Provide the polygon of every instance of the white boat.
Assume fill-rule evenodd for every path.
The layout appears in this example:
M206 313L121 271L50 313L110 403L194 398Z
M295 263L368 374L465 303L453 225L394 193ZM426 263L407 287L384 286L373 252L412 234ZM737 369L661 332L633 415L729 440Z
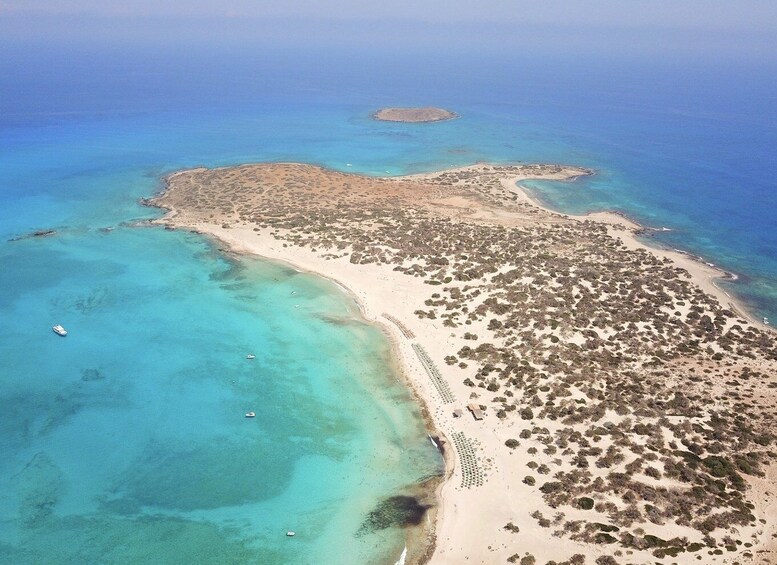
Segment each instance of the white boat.
M248 354L246 357L246 359L253 360L251 359L255 359L255 355L253 354Z
M286 536L289 537L293 537L295 536L295 532L293 531L287 531Z
M67 336L67 332L63 326L59 325L52 326L52 330L57 334L63 337Z
M767 317L763 317L763 324L765 325L769 325L769 321Z
M246 418L254 418L255 416L255 412L247 412L245 415Z

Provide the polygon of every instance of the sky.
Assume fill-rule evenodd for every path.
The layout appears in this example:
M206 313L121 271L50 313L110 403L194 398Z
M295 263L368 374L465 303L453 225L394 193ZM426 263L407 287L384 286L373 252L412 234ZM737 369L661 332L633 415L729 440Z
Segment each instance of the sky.
M23 13L45 15L90 14L120 18L132 16L152 17L175 16L272 18L277 17L301 17L325 19L403 19L452 23L479 22L496 22L573 25L629 26L662 26L701 29L775 29L777 9L773 0L629 0L530 0L390 0L171 0L164 2L155 0L1 0L0 13Z
M542 50L552 52L632 52L650 55L680 53L777 59L777 2L771 0L478 0L231 0L0 0L0 42L42 43L62 41L92 41L114 44L252 43L257 45L362 46L403 49L483 49Z

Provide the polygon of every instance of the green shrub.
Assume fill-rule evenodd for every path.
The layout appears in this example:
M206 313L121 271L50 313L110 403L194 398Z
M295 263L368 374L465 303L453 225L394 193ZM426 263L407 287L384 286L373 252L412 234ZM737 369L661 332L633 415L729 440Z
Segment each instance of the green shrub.
M587 497L582 497L577 500L577 504L580 509L587 510L591 510L594 506L594 499Z

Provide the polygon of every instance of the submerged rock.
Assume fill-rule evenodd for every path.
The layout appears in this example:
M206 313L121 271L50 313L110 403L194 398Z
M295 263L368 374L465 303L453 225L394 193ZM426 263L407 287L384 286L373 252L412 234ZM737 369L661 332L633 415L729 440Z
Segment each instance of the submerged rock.
M44 237L52 236L57 234L57 230L49 229L47 230L38 230L25 234L11 238L9 241L18 241L26 239Z
M13 478L19 497L19 507L18 511L20 522L25 528L37 528L42 526L51 515L55 506L65 491L65 481L63 473L47 454L40 452L35 454L23 469Z
M92 381L101 380L105 378L104 374L97 369L93 368L90 368L81 370L81 381Z

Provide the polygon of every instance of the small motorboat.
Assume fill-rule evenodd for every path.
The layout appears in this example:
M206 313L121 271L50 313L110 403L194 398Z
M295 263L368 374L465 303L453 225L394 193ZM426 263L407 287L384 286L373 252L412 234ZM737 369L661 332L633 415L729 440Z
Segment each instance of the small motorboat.
M256 414L254 413L256 412L247 412L245 415L246 418L254 418Z
M52 326L52 330L57 334L63 337L67 336L67 332L63 326L59 325Z
M293 531L287 531L286 536L289 537L293 537L295 536L295 532Z
M252 360L256 358L257 357L253 354L248 354L246 357L246 359Z

